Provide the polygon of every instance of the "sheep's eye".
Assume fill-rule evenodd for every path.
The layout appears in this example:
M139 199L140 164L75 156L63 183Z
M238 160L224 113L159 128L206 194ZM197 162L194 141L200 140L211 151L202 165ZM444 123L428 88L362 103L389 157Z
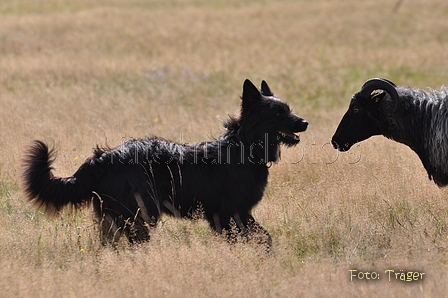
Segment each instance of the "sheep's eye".
M354 113L358 113L359 111L359 109L358 108L354 108L353 111Z

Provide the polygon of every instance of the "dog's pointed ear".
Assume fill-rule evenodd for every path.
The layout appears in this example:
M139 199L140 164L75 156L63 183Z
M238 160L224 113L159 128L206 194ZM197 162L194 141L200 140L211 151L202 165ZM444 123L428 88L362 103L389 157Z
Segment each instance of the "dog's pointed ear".
M274 95L270 89L267 83L263 80L261 84L261 91L262 95L267 96L274 96Z
M259 90L257 88L250 80L246 79L244 82L243 86L242 103L242 107L243 111L248 109L255 103L261 100L261 94Z

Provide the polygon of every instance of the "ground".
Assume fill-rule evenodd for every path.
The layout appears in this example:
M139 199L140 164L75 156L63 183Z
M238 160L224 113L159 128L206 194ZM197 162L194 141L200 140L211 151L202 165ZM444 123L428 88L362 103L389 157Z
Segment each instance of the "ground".
M430 181L417 155L405 146L378 136L362 142L346 153L337 153L329 143L351 97L369 77L385 77L402 86L438 88L447 82L448 4L443 0L416 1L356 0L340 1L275 1L129 0L125 1L5 0L0 5L1 24L0 31L0 171L0 285L3 297L214 297L385 296L441 297L447 290L447 246L448 193ZM67 210L55 218L49 218L26 201L20 186L22 153L32 139L42 139L58 147L55 175L70 176L98 144L113 146L128 138L155 135L186 143L212 139L222 132L222 123L231 115L238 115L243 82L246 78L258 83L265 79L276 95L290 104L294 112L310 122L308 130L301 134L301 143L295 148L283 148L281 161L270 168L269 184L263 200L254 210L254 216L272 234L274 254L267 256L251 245L230 245L212 233L205 222L163 218L149 243L131 247L123 240L115 250L101 245L91 211L88 207L78 212ZM405 281L400 280L406 272L417 272L420 280Z

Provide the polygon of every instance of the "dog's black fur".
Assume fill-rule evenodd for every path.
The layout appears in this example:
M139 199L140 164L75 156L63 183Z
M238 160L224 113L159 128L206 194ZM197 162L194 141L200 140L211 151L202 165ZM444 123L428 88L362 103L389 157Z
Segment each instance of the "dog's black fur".
M51 164L54 160L55 149L50 150L46 144L35 140L24 159L24 187L28 198L48 213L56 213L68 204L77 208L93 201L94 211L99 222L103 241L115 243L123 232L132 243L149 239L150 228L155 226L162 213L182 217L191 217L198 209L202 210L210 226L219 233L225 233L231 240L230 232L247 239L252 239L270 246L271 239L267 231L258 224L251 215L251 210L262 198L268 177L268 163L277 161L280 156L280 143L291 147L301 140L294 133L306 130L308 123L291 112L288 105L275 97L264 80L260 91L247 79L243 87L240 118L230 118L224 125L227 130L216 140L189 145L176 143L157 137L128 140L114 148L95 148L93 156L89 157L71 177L62 178L53 176Z

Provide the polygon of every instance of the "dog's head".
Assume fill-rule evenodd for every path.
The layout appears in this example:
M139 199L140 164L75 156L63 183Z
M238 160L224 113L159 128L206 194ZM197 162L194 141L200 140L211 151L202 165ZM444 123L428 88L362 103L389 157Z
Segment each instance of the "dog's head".
M308 122L293 113L290 108L286 103L275 97L273 93L266 82L262 80L261 87L261 92L256 88L250 80L245 80L243 87L243 91L241 109L241 115L240 122L241 128L245 130L246 134L252 135L258 139L263 135L268 138L270 144L284 144L288 146L293 146L299 143L300 137L296 133L306 131Z
M290 108L286 103L275 97L271 90L265 81L262 81L261 90L254 86L250 80L244 80L241 108L241 116L237 119L232 119L224 125L234 134L237 135L240 141L251 149L251 153L254 153L261 160L265 162L270 161L276 161L280 155L279 145L283 144L287 146L294 146L300 142L300 138L297 133L305 131L309 123L293 113Z

